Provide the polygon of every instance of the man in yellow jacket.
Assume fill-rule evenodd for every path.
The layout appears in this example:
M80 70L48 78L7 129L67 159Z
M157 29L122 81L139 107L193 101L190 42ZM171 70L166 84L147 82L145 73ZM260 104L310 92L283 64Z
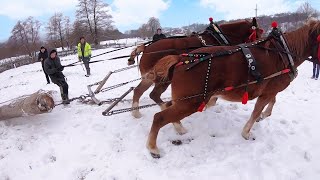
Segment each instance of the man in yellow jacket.
M90 44L86 42L84 37L81 37L80 40L80 42L77 47L78 51L78 55L79 61L83 61L84 64L87 72L88 73L84 76L89 77L90 75L90 71L89 62L91 58L91 48Z

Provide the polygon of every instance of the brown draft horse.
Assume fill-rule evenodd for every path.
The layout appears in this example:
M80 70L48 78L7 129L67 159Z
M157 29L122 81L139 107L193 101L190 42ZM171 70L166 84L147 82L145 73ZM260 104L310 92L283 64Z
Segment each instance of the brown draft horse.
M228 87L233 86L235 87L240 84L246 84L247 80L254 80L248 73L248 64L244 57L241 51L229 55L220 57L212 58L211 70L208 77L208 95L204 100L203 96L182 100L181 99L198 94L203 94L207 70L209 66L209 60L200 63L187 71L184 64L173 69L171 66L187 58L175 55L165 56L155 67L153 74L160 75L162 79L171 76L172 80L172 101L167 104L167 108L154 115L154 118L147 142L147 147L154 158L159 158L160 156L156 142L159 130L168 123L177 122L190 115L196 112L202 102L208 103L210 97L219 98L235 102L241 102L245 88L237 88L227 91L216 91ZM284 74L268 79L264 80L258 84L257 83L248 85L249 100L257 99L254 109L249 119L242 130L242 136L247 140L252 138L250 131L253 125L257 120L270 116L275 103L277 94L287 88L292 80L288 74ZM283 35L287 41L288 47L293 56L294 66L296 68L306 60L308 56L312 55L312 48L317 45L316 38L320 32L320 22L311 20L302 27L292 32ZM269 50L273 47L276 47L275 40L271 39L270 41L262 42L259 47L250 47L249 49L259 65L259 70L262 76L266 77L289 67L289 63L287 54ZM191 52L192 53L212 53L234 49L239 47L221 46L205 47ZM266 105L268 106L264 112L262 112Z
M190 36L190 37L167 39L163 39L155 42L145 47L144 45L140 46L132 52L131 56L128 62L129 65L133 64L135 56L141 52L143 52L140 62L139 67L142 77L151 70L156 63L163 57L170 55L177 55L183 53L190 52L190 51L198 48L203 47L203 45L197 36ZM248 42L250 35L254 34L256 39L260 38L264 30L257 28L252 31L252 27L258 27L258 25L255 18L250 22L246 20L230 23L222 24L220 27L222 32L230 41L231 45L234 45L246 42ZM153 83L153 82L147 79L143 79L138 86L134 89L133 102L132 107L135 107L139 106L139 100L142 95ZM150 94L150 98L159 104L163 103L160 97L162 93L166 90L170 83L162 83L160 84L156 84L153 90ZM218 45L217 40L207 31L203 32L205 33L200 34L205 41L207 45ZM139 118L142 116L138 109L132 112L133 117Z

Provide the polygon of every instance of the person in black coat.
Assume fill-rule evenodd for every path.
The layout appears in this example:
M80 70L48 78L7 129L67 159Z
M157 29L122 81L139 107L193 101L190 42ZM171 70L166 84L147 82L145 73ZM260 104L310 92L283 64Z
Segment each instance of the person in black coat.
M65 104L69 104L68 89L68 85L65 79L65 77L63 73L62 72L64 69L60 62L60 58L57 55L57 51L55 50L51 50L49 56L45 61L44 64L44 68L45 72L49 75L52 82L60 87L61 96L63 101L62 103Z
M38 55L38 61L40 61L42 65L42 68L46 78L47 82L47 84L50 84L50 80L48 75L44 70L44 62L46 58L47 60L48 56L48 52L46 48L42 46L40 49L40 51Z
M153 41L158 41L158 40L166 38L167 37L163 34L162 33L161 28L159 28L158 27L157 32L153 37Z

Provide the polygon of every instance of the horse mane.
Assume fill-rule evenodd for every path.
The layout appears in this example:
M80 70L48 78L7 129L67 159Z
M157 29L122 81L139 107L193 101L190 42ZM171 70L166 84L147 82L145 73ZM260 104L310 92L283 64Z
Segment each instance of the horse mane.
M313 20L309 20L305 25L300 28L296 30L285 34L286 38L287 38L288 44L291 50L292 51L296 53L297 55L302 56L303 56L306 47L309 47L310 43L309 39L311 34L315 34L313 33L319 34L320 28L320 22L318 21Z

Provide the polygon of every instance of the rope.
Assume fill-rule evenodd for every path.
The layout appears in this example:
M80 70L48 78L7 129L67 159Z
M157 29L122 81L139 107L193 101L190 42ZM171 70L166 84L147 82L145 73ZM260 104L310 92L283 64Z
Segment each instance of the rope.
M28 97L30 97L30 95L25 95L12 99L2 102L0 104L4 104L11 101L13 102L17 100L23 99L24 97L24 99Z

